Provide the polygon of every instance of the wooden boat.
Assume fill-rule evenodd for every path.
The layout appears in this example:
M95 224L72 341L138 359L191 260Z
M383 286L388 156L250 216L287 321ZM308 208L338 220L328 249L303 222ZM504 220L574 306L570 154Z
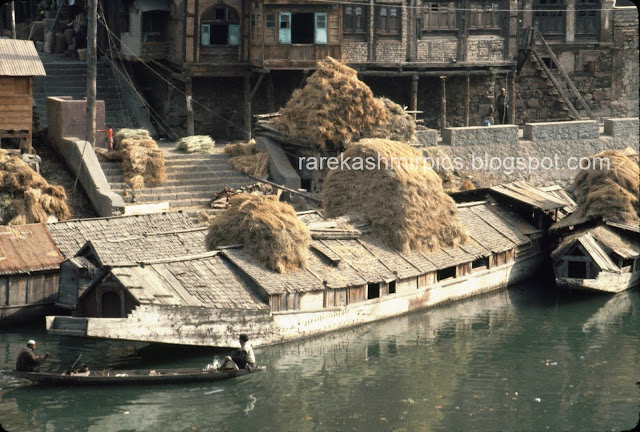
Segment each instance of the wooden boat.
M22 372L12 371L7 373L17 378L26 379L38 384L55 385L111 385L134 384L170 384L210 382L230 379L265 371L267 367L259 366L251 369L229 370L206 370L195 368L142 370L108 370L90 371L86 374L63 374L47 372Z

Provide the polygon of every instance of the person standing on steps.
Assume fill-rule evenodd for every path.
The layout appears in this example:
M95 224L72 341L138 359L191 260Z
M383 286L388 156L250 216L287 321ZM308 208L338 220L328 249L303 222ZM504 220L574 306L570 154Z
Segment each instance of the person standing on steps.
M496 124L508 124L507 112L508 108L508 98L506 94L506 89L501 87L501 92L498 96L496 101L497 109L497 118Z

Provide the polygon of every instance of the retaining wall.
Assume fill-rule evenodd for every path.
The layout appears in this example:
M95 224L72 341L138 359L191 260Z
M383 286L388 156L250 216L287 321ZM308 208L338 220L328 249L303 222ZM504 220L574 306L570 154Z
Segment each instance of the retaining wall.
M597 121L592 120L578 121L556 122L534 123L526 123L524 126L524 138L531 141L542 142L565 140L599 139L599 125Z
M639 129L639 118L611 118L604 121L604 134L619 138L632 138L638 141Z
M513 142L518 140L518 125L496 125L494 126L479 126L451 128L445 128L442 136L444 145L458 146L473 145L486 145Z

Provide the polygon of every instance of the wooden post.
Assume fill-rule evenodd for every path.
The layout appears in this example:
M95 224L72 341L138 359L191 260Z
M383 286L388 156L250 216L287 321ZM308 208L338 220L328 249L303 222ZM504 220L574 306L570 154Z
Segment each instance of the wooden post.
M87 89L86 112L86 139L95 149L96 122L95 118L96 114L96 52L97 44L96 40L97 30L97 0L88 0L87 9L88 16L87 35Z
M515 78L515 72L511 77L511 81L509 84L510 112L510 116L511 124L516 124L516 101Z
M447 77L445 76L440 76L442 87L442 103L441 124L441 136L443 135L445 127L446 127L446 86L445 82Z
M244 78L244 100L245 104L244 121L244 125L246 133L246 139L247 141L251 140L251 127L252 129L251 114L252 109L251 106L251 95L250 80L250 76L248 73Z
M187 135L191 136L195 135L194 116L193 110L192 93L192 79L189 77L185 83L186 106L187 112Z
M467 72L466 79L466 88L465 109L465 126L469 128L470 122L470 76Z
M272 74L269 71L267 79L267 97L268 109L271 113L275 111L275 105L274 86Z
M16 32L15 11L15 2L11 1L10 5L11 21L11 30L12 38L15 39L17 38Z
M410 107L411 111L414 111L413 116L415 121L416 118L417 120L417 116L418 94L418 84L419 76L417 75L412 75L411 80L411 102Z

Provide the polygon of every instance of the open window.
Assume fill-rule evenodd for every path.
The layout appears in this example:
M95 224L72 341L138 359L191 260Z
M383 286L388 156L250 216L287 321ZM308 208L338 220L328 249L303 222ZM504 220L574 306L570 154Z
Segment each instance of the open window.
M576 278L583 279L587 278L587 261L575 261L571 260L567 262L568 267L568 271L567 276L570 278Z
M471 262L471 267L472 271L476 271L488 269L489 267L489 257L481 257Z
M448 267L437 271L437 280L439 283L439 281L456 277L456 266L451 266L453 267Z
M143 13L142 17L143 33L143 42L164 42L168 40L168 27L169 13L166 11L149 11Z
M280 44L327 44L327 13L310 13L306 12L302 13L280 12L278 22L278 40Z
M389 282L388 287L388 294L395 294L397 289L397 281L394 280L394 281Z
M367 286L367 299L371 299L380 297L380 283L376 282L377 283L368 283Z
M221 5L210 8L202 14L201 35L201 46L218 46L223 45L236 46L240 45L240 29L238 12L234 9L226 6Z

